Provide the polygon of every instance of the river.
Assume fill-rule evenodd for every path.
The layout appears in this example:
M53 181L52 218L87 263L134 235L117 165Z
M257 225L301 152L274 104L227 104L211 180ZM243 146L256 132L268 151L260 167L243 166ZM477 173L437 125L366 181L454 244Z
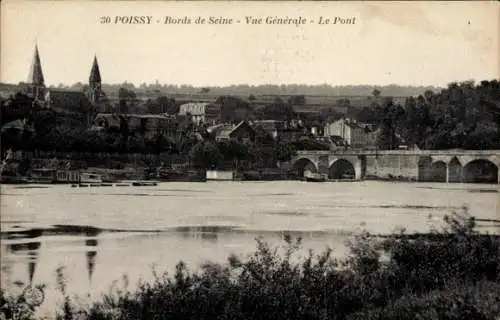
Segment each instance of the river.
M192 270L207 260L222 262L232 253L242 256L252 253L256 246L255 238L261 236L272 245L280 243L284 230L303 238L303 250L312 249L319 252L327 246L334 248L334 254L340 257L346 254L345 242L364 229L374 233L387 234L403 226L409 231L428 231L430 225L440 225L444 215L459 210L466 204L471 214L483 219L500 219L500 194L496 185L373 182L312 183L293 181L249 182L162 183L155 187L119 187L73 188L67 185L5 185L1 187L1 229L2 233L1 254L1 286L10 291L20 290L26 283L46 284L46 299L40 310L53 310L58 297L54 289L56 267L64 266L69 292L85 296L98 297L126 273L132 287L139 278L148 280L152 278L151 267L155 266L158 271L172 271L179 260L185 261ZM32 230L27 235L15 238L9 231ZM489 225L481 227L483 231L499 232ZM95 227L82 233L76 226Z

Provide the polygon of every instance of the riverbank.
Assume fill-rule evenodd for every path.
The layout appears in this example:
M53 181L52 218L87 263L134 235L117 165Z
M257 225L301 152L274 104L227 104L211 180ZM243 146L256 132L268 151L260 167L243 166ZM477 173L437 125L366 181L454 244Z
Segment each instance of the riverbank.
M58 271L59 290L65 298L59 308L61 319L73 319L78 314L85 314L85 319L146 319L159 318L206 319L421 319L495 319L500 315L500 242L496 237L477 234L475 219L464 212L445 217L446 229L413 239L399 235L385 239L376 239L366 232L359 235L348 245L350 253L346 259L332 259L330 249L318 254L298 258L294 256L301 245L301 240L285 235L285 245L273 248L258 239L256 252L245 260L230 255L227 264L206 263L199 271L190 271L181 261L172 275L157 274L152 282L143 283L134 291L118 287L102 299L86 307L80 305L65 291L63 270ZM19 308L22 303L2 294L3 311L8 318L15 310L26 319L35 319L34 314L28 309Z
M237 170L228 169L222 170L205 170L188 168L176 169L157 168L153 169L144 167L140 168L116 169L98 168L96 167L83 170L75 170L71 171L64 169L43 169L45 176L41 177L38 175L0 175L0 183L5 184L50 183L64 183L69 184L77 182L80 174L90 173L100 175L104 182L110 183L119 182L126 180L153 180L165 182L206 182L207 180L228 181L290 181L295 180L299 181L310 180L304 175L299 175L297 171L292 169L268 168ZM320 174L325 177L317 180L323 181L335 182L378 181L385 182L424 182L447 183L443 177L436 177L432 179L418 179L412 176L395 175L389 174L385 176L379 176L371 174L367 174L361 178L355 178L349 175L345 177L332 179L328 174ZM77 177L71 180L66 177L71 173ZM494 182L480 182L483 184L498 184ZM465 183L472 184L472 182L464 182L457 181L454 183ZM65 177L60 180L60 176Z

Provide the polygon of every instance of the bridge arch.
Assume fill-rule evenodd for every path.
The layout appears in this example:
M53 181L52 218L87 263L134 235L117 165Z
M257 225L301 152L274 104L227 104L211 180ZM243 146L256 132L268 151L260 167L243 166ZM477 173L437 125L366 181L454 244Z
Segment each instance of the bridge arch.
M418 162L418 181L428 181L430 174L430 166L432 162L432 161L431 157L419 157Z
M475 159L466 163L463 168L463 181L470 183L499 183L499 165L487 158L478 158L480 159Z
M299 159L294 162L293 167L299 177L304 177L304 172L318 173L318 168L316 164L310 159L305 157Z
M431 157L427 156L428 157L420 157L418 164L418 181L439 182L446 182L447 163L443 159L436 160Z
M328 173L328 177L331 179L354 179L356 176L355 166L349 161L345 159L341 158L335 160L330 164Z
M463 167L467 166L470 163L476 161L484 161L493 163L495 166L500 167L500 158L494 157L496 156L489 157L479 156L481 157L461 156L459 160Z
M435 182L446 182L447 168L447 164L443 161L436 161L431 164L430 169L430 181Z

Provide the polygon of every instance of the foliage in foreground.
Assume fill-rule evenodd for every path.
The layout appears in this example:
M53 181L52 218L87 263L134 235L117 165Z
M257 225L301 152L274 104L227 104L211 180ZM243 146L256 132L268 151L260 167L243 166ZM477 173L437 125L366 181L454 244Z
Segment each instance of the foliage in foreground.
M447 228L416 237L406 237L403 232L386 239L379 239L365 232L349 244L352 254L345 260L335 260L330 257L331 249L315 256L311 251L307 257L297 259L293 257L300 245L300 239L294 241L287 235L285 248L271 248L259 238L256 252L244 262L232 255L226 265L209 263L203 266L200 272L189 272L183 262L178 264L174 275L155 275L156 280L151 283L141 283L135 292L119 291L106 295L101 302L95 304L87 311L88 319L209 319L453 319L496 319L500 314L500 242L497 236L479 235L475 228L475 220L465 212L446 217Z

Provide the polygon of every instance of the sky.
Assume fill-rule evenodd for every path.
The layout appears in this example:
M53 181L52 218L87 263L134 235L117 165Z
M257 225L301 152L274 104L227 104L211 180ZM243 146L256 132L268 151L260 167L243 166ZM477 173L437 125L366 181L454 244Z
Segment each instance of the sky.
M248 2L238 2L90 1L47 1L3 0L1 4L0 81L4 83L16 83L27 80L35 45L38 44L46 85L71 84L78 82L87 83L94 54L98 58L103 83L153 83L202 86L222 86L234 84L277 84L384 85L391 84L423 86L431 85L442 86L454 81L495 79L500 77L500 2ZM241 21L230 25L196 24L163 24L165 16L196 18L223 17ZM278 25L265 23L266 17L302 17L308 20L305 25ZM115 16L152 16L153 24L114 24ZM321 16L332 20L336 17L354 20L354 24L318 24ZM263 18L264 24L248 26L245 21L249 16ZM100 23L100 17L110 17L111 23Z

